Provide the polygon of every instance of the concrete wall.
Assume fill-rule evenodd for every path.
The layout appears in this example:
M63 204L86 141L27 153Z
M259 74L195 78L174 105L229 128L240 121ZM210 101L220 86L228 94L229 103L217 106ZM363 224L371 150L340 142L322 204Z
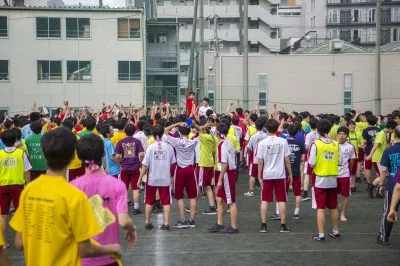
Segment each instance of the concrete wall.
M307 110L314 113L326 112L340 114L344 112L343 100L344 88L344 73L352 73L353 81L353 109L374 110L375 54L339 54L335 55L291 55L269 56L249 56L249 104L252 108L258 101L258 73L268 73L267 109L271 110L274 103L278 103L279 109L287 111L302 111ZM230 100L236 101L237 98L243 99L243 69L243 60L241 56L228 56L216 57L211 53L206 53L205 62L206 87L208 83L208 74L215 74L216 110L224 111ZM388 113L400 106L400 59L400 52L382 55L382 113ZM210 72L209 66L213 67Z
M143 30L140 39L118 39L117 28L117 17L141 17L141 13L136 11L126 12L112 11L38 10L29 9L25 10L14 10L0 9L0 16L7 16L9 24L9 33L7 38L0 38L0 60L9 60L9 81L0 81L0 107L8 107L11 113L25 111L29 111L33 102L50 107L60 106L64 99L69 99L71 106L84 106L99 107L102 102L127 104L132 103L138 105L143 104L144 78L143 47ZM36 39L36 20L37 16L61 17L61 29L62 37L58 39ZM79 17L90 18L90 29L91 39L65 39L65 17ZM90 82L67 81L66 60L85 60L92 62L92 78ZM62 81L37 81L37 60L62 60ZM142 81L118 81L118 60L125 61L142 61Z

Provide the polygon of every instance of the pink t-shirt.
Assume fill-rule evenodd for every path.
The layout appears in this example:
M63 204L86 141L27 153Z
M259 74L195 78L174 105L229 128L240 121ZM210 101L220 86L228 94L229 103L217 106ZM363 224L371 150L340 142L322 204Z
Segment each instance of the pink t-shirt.
M117 219L117 215L123 213L128 213L127 191L123 182L115 178L104 173L98 173L94 174L86 174L81 177L74 180L71 184L84 192L88 198L98 194L103 199L103 207L108 208L113 213L117 221L110 225L100 234L93 237L94 240L103 245L112 244L120 244L119 231L119 225ZM94 258L82 258L82 266L97 265L108 265L116 261L107 255L102 257Z

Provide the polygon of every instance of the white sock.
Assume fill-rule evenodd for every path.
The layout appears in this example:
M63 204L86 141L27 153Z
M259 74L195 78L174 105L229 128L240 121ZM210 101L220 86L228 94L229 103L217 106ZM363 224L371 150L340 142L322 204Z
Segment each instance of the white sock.
M337 230L332 230L333 234L339 234L339 231Z
M296 215L298 215L300 211L300 208L295 208L294 213Z
M277 202L276 205L276 213L279 217L280 213L279 210L279 206Z
M134 209L139 209L139 203L134 203Z
M319 234L320 239L321 238L325 237L325 235L320 233Z

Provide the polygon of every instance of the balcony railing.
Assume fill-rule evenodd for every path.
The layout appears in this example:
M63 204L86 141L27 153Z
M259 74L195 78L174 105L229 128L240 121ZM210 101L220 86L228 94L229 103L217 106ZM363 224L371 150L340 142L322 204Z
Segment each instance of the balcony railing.
M147 52L146 55L146 67L147 73L152 72L171 72L176 73L179 71L178 66L178 53L151 53Z
M333 6L338 5L338 6L349 5L376 5L376 0L326 0L327 5L329 6ZM382 5L386 5L400 3L400 0L381 0Z
M376 16L371 14L372 15L368 14L357 15L355 16L350 13L345 15L347 16L343 16L343 14L339 15L328 15L327 18L327 24L330 25L351 25L368 24L372 24L370 25L376 24ZM382 14L381 19L381 23L384 24L400 24L400 12L387 12L386 14Z
M166 100L171 104L169 105L174 105L179 104L178 89L178 85L176 86L146 86L146 106L150 106L154 103L152 102L160 103Z

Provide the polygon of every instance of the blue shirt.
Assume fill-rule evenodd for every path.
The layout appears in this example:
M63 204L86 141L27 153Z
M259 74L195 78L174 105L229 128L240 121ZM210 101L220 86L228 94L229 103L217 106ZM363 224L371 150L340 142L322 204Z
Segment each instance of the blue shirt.
M24 126L21 131L22 135L22 139L27 139L29 136L34 135L34 132L31 130L30 125L31 124L28 124Z
M110 139L104 139L105 157L105 162L108 172L109 175L119 175L121 171L121 170L120 166L113 161L112 161L111 157L115 154L114 146Z
M4 149L5 147L5 146L0 138L0 150Z
M388 180L386 187L387 190L393 190L394 187L396 182L395 177L397 172L400 167L400 143L395 143L393 146L386 148L384 152L383 153L381 160L381 165L387 168L389 173Z
M304 132L305 131L301 130L295 135L295 138L300 144L305 145L305 139Z

